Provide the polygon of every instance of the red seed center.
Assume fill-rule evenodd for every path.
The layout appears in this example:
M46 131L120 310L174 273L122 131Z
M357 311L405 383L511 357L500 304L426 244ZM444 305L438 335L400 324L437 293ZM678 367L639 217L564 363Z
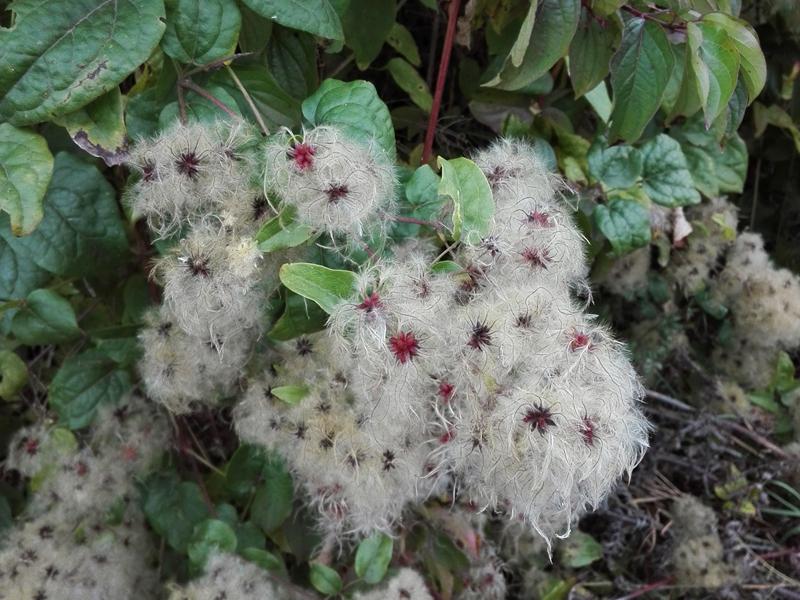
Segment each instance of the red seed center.
M412 332L404 332L400 331L389 339L390 349L400 363L403 364L409 361L418 355L419 349L419 343Z

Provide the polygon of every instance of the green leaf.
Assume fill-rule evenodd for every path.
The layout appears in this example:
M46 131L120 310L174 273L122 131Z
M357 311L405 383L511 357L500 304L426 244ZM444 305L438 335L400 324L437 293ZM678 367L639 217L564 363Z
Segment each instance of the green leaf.
M331 596L337 594L341 591L343 583L340 576L334 569L320 563L311 563L309 576L311 583L316 590L327 596Z
M187 552L191 565L198 570L202 570L211 554L222 552L235 552L237 544L236 533L228 523L217 519L206 519L194 527L191 539L187 547Z
M342 26L338 15L328 0L242 0L244 4L262 16L287 27L304 31L320 37L334 40L343 41L344 37Z
M716 197L720 193L715 161L712 155L713 150L702 147L689 144L682 144L681 146L690 172L695 185L700 192L708 197Z
M293 492L293 484L292 479L283 462L278 457L271 457L270 461L265 465L263 472L263 482L257 489L251 508L251 520L268 534L279 528L292 512Z
M704 61L702 46L703 38L702 33L694 24L692 28L687 28L687 41L683 48L684 62L683 69L680 80L680 86L670 113L670 118L680 115L690 117L707 106L709 94L710 80L709 68Z
M13 399L17 394L27 384L28 378L28 373L26 363L14 352L7 350L0 350L0 398L7 400Z
M355 559L355 570L357 575L369 584L378 584L383 578L391 560L393 548L393 540L388 535L378 532L361 541L357 549Z
M234 453L229 462L226 469L225 482L226 487L234 498L246 497L260 480L261 474L267 463L267 457L262 447L246 444L241 444Z
M609 121L613 107L605 81L601 81L595 88L585 93L585 97L597 114L606 125Z
M440 178L429 165L422 165L416 169L407 182L405 188L405 196L408 201L416 210L433 205L437 206L436 211L441 205L438 195L438 187L440 182Z
M443 260L436 263L431 266L431 272L435 274L457 273L465 271L462 266L457 263L453 261L447 260Z
M411 33L406 27L399 23L395 22L392 27L386 39L387 43L405 58L408 62L417 67L421 66L421 60L416 43Z
M651 239L651 233L649 211L636 201L620 199L613 199L606 205L598 205L594 211L594 220L603 235L609 240L616 255L622 255L634 249L648 245Z
M212 102L188 89L184 94L186 106L187 121L210 122L232 118ZM206 91L233 112L241 115L236 100L226 88L217 85L207 87ZM179 111L178 102L174 101L164 106L159 115L158 121L160 129L166 129L179 119Z
M273 326L267 335L272 339L278 341L286 341L302 335L315 332L324 329L328 316L329 315L314 302L310 302L302 296L292 293L288 293L283 313Z
M82 428L90 424L100 404L115 402L130 389L132 383L128 372L119 368L115 362L99 350L91 349L65 359L50 385L48 397L49 403L59 416L60 421L72 429Z
M44 217L38 228L30 235L19 239L18 243L38 267L59 275L70 276L102 275L117 270L128 252L128 242L117 204L115 191L98 169L70 154L62 152L56 156L52 182L44 199Z
M241 27L239 33L238 45L241 52L251 53L255 55L261 54L271 40L273 32L280 26L274 26L272 21L265 18L252 10L244 4L239 4L238 7L241 17Z
M589 150L587 158L589 173L594 180L601 182L606 189L623 189L633 186L642 174L643 166L642 158L638 150L629 145L618 145L606 148L606 139L600 136Z
M249 547L243 549L240 553L242 557L251 562L256 564L267 571L281 577L288 578L288 573L284 561L274 554L260 548Z
M506 90L520 90L545 74L567 51L578 26L581 4L580 0L538 0L538 8L532 2L531 7L536 11L535 15L528 14L520 32L521 36L514 43L515 58L509 55L499 73L490 81L484 85ZM513 61L518 60L521 49L525 50L521 61L516 67ZM531 20L534 25L530 29Z
M755 30L744 20L722 13L711 13L703 16L701 23L713 24L726 32L735 46L740 60L740 71L750 103L757 97L765 85L767 73L766 62Z
M700 203L700 195L696 189L684 155L678 142L666 134L660 134L642 146L640 150L643 160L643 183L645 192L655 202L664 206L674 207Z
M615 13L627 0L591 0L592 11L597 15L603 17L607 17Z
M30 131L18 128L8 123L1 123L0 128L0 209L9 214L13 233L17 236L31 234L43 217L42 202L52 175L53 167L53 158L43 137Z
M291 263L282 265L279 272L281 282L290 290L317 303L324 310L330 314L335 306L352 295L357 275L351 271L330 269L321 265L310 263Z
M241 25L241 16L235 0L171 0L167 5L167 24L161 43L164 53L182 63L202 65L230 55L235 51Z
M601 544L595 540L592 536L576 530L565 542L561 549L561 559L568 567L575 568L581 568L589 565L603 557L603 550Z
M278 215L267 221L256 234L255 239L258 243L259 249L263 252L269 252L298 246L311 238L314 233L312 227L293 220L297 210L293 207L287 207Z
M427 84L414 67L402 58L393 58L387 63L387 67L392 77L399 87L409 94L412 101L424 111L428 113L431 111L433 99Z
M11 326L12 333L22 344L30 345L56 344L67 341L78 336L80 332L72 306L68 301L51 290L39 289L28 294L22 309L15 314Z
M377 142L391 160L395 158L395 136L391 116L387 107L379 97L372 83L360 80L345 83L334 79L326 79L317 91L302 103L302 114L312 125L336 125L352 138L360 140L366 143Z
M306 385L288 385L286 386L279 386L271 389L271 394L289 405L296 405L309 394L310 390Z
M611 59L621 40L621 28L618 19L610 19L602 24L598 19L594 18L589 10L585 8L581 11L581 16L575 36L570 46L569 55L569 72L572 86L577 99L596 87L605 79L609 72Z
M715 170L720 192L725 193L739 193L743 191L747 175L748 155L746 144L740 136L737 134L728 140L722 151L717 153L715 157Z
M41 0L20 0L11 5L16 14L13 28L0 30L0 45L3 49L3 64L0 71L0 119L16 125L32 124L74 111L115 87L149 57L161 38L165 28L163 0L61 0L56 8L52 3Z
M268 127L275 129L282 127L293 127L300 123L300 105L299 101L286 92L267 69L261 64L249 62L240 62L231 67L250 96L252 100ZM241 92L235 84L227 71L223 70L215 74L211 79L217 89L224 89L229 98L235 99L235 103L231 106L226 100L225 104L235 109L238 104L238 112L252 118L251 110ZM218 109L212 109L219 115Z
M702 21L697 24L687 23L687 32L691 36L690 32L696 28L702 38L701 53L703 63L707 66L708 80L707 97L703 105L706 126L708 127L726 107L736 87L739 69L739 57L736 46L723 29Z
M35 255L30 252L27 246L21 243L25 238L17 238L11 232L8 215L0 213L0 300L22 298L35 289L45 284L51 277L49 273L36 265L33 259Z
M621 45L611 62L611 81L614 105L611 117L610 140L622 139L628 142L636 141L659 107L672 71L674 60L670 44L661 26L653 22L634 17L627 22L623 31Z
M396 0L349 0L342 16L342 24L346 44L353 50L358 68L364 70L377 57L395 21L396 7Z
M65 127L73 141L83 150L93 156L101 158L109 167L123 163L128 155L126 129L123 114L123 106L122 95L117 87L76 111L55 119L57 123Z
M316 64L316 47L312 36L280 27L275 27L267 47L267 64L270 72L283 89L298 101L304 99L316 89L318 84L318 78Z
M465 157L448 160L438 157L438 164L441 170L441 180L438 187L439 194L449 197L453 202L453 238L458 241L462 240L469 244L476 244L490 232L494 210L494 202L490 186L485 176L475 163Z
M142 483L141 505L148 522L155 532L164 538L171 548L182 553L186 552L196 526L211 515L198 485L192 482L183 482L173 473L153 473Z

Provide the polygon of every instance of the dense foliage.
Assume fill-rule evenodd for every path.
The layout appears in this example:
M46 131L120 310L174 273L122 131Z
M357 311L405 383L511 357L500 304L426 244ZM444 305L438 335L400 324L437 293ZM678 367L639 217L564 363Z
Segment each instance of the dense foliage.
M15 0L0 20L0 600L164 598L449 598L795 597L800 559L800 275L797 157L800 152L800 10L790 0L64 0Z

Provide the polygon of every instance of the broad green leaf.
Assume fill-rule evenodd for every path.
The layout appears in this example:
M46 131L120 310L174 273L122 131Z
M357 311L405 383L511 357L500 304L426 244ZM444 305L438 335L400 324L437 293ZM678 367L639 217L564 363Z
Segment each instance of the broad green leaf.
M433 99L427 84L414 67L402 58L393 58L387 63L387 67L392 77L399 87L409 94L411 100L425 112L429 113L432 107Z
M609 95L605 81L601 81L595 88L585 93L585 97L597 114L606 125L609 122L613 106Z
M161 38L165 28L163 0L60 0L56 5L45 0L20 0L11 5L17 16L12 29L0 29L0 64L0 118L16 125L32 124L74 111L113 88L146 60Z
M655 202L664 206L674 207L700 203L700 195L696 189L684 155L678 142L666 134L660 134L642 146L640 150L643 160L643 183L645 192Z
M746 144L738 134L729 139L722 150L715 155L716 174L719 185L720 193L742 193L747 175L748 153Z
M272 339L278 341L286 341L302 335L315 332L324 329L328 316L315 302L311 302L297 294L288 293L283 313L273 326L267 335Z
M531 30L526 28L521 31L522 37L514 43L515 50L520 52L525 49L521 62L516 67L508 56L499 73L490 81L484 85L506 90L519 90L541 77L561 58L566 54L579 22L581 4L580 0L538 0L535 17L527 17L525 23L529 25L531 20L535 21ZM526 40L524 33L529 33Z
M48 289L38 289L28 295L23 306L14 316L11 326L12 332L17 339L24 344L29 345L57 344L77 337L80 333L73 307L65 298Z
M248 444L242 444L236 450L228 463L225 474L225 486L234 498L241 498L247 496L260 481L261 475L267 463L267 457L264 450L260 447Z
M159 112L162 107L162 96L157 88L148 88L141 92L127 97L124 117L129 137L135 140L144 137L154 136L159 130Z
M369 584L379 583L383 578L391 560L393 548L393 540L388 535L378 532L361 541L357 549L355 559L355 571L357 575Z
M212 122L223 119L231 119L231 117L212 102L190 90L186 90L184 94L185 99L187 120L199 122ZM236 100L226 88L218 85L214 85L204 88L208 93L234 113L241 115L241 111L238 106ZM174 101L164 106L159 115L159 129L167 129L179 119L179 109L178 102Z
M330 269L321 265L310 263L289 263L281 266L279 273L281 282L290 290L317 303L324 310L330 314L336 305L352 295L357 275L351 271Z
M603 235L609 240L616 255L622 255L632 250L649 244L651 239L651 233L649 211L639 203L631 200L613 199L606 205L598 205L594 211L594 220Z
M141 485L141 504L143 512L154 531L165 539L171 548L184 554L192 538L195 526L209 517L209 509L198 486L193 482L183 482L173 473L153 473Z
M4 400L12 400L22 388L27 384L28 378L28 373L26 363L14 352L7 350L0 350L0 398Z
M744 20L722 13L711 13L703 16L701 23L712 24L724 30L728 35L737 49L740 62L741 73L750 103L757 97L765 85L767 73L766 62L755 30Z
M510 64L514 67L519 67L525 58L525 54L531 39L531 36L536 19L536 15L538 7L538 0L530 0L527 12L525 18L522 23L520 30L513 44L509 53Z
M406 27L399 23L395 22L392 27L386 39L387 43L405 58L408 62L417 67L421 66L421 60L416 43L411 33Z
M302 401L309 394L310 390L306 385L288 385L286 386L279 386L271 389L271 394L289 405L295 405Z
M611 81L614 105L611 117L610 136L611 141L622 139L628 142L636 141L659 107L673 68L673 56L669 41L660 25L640 18L632 18L625 25L619 50L614 55L611 65Z
M423 207L433 204L440 206L438 195L438 187L440 182L440 178L429 165L422 165L416 169L408 181L405 187L405 196L409 203L418 210Z
M296 127L301 121L300 102L285 91L268 70L261 64L250 62L240 62L231 66L231 68L249 94L258 111L270 129L277 129L281 127ZM215 74L211 79L217 89L224 89L228 96L235 99L234 110L238 105L238 112L247 116L251 121L254 119L249 106L227 70L222 70Z
M453 235L455 240L475 245L490 232L494 210L494 201L489 183L483 173L473 161L463 157L450 160L439 157L437 162L441 170L441 180L438 187L439 194L449 197L453 203Z
M260 548L251 547L243 549L240 553L242 557L251 562L256 564L267 571L281 577L288 577L287 569L283 560L274 554Z
M397 5L396 0L348 0L346 8L342 16L342 25L347 46L353 50L357 67L362 70L366 69L369 65L378 55L394 24Z
M239 33L238 45L241 52L251 53L257 55L261 53L271 41L273 33L279 26L274 25L272 21L255 12L247 6L241 3L238 6L241 16L241 27Z
M333 596L341 591L343 584L340 576L334 569L320 563L311 563L309 576L312 586L321 593L327 596Z
M621 27L618 19L609 19L603 24L588 11L585 7L581 12L581 16L576 32L569 49L569 72L572 86L577 99L596 87L605 79L609 72L611 59L621 40Z
M191 539L187 547L187 554L193 567L199 570L205 565L210 555L214 553L225 552L235 552L237 544L236 533L228 523L217 519L206 519L194 527Z
M726 107L736 87L739 70L739 56L734 42L723 29L702 21L697 24L691 23L687 24L687 31L697 28L702 37L702 59L708 69L708 93L707 100L703 105L706 125L709 126Z
M328 0L242 0L244 4L260 15L275 22L290 28L307 32L323 38L340 41L344 39L342 25L338 15Z
M96 276L111 272L119 268L128 251L128 244L114 189L97 168L68 153L61 152L56 157L52 181L44 200L44 217L38 228L30 235L19 239L18 243L37 266L53 273L66 276Z
M334 125L341 129L351 137L367 143L377 142L391 160L395 158L395 136L391 116L387 107L379 97L372 83L360 80L345 83L334 79L326 79L317 91L302 103L302 114L312 125Z
M740 73L735 90L728 103L727 112L724 116L726 126L722 137L731 137L735 135L739 128L744 118L747 107L747 102L748 98L746 89L740 68Z
M281 249L295 247L307 241L313 236L314 232L311 227L294 220L293 213L297 211L292 207L286 209L280 214L267 221L258 232L255 237L259 248L262 252L271 252Z
M720 192L719 187L719 182L717 177L715 160L712 155L713 149L689 144L682 144L682 150L686 159L688 167L696 187L704 195L711 198L718 196Z
M123 106L122 95L117 87L82 108L56 119L56 122L65 127L73 141L83 150L93 156L101 158L107 165L112 166L120 164L125 161L128 155L126 129L123 114Z
M241 25L241 15L235 0L171 0L167 5L167 17L166 28L161 44L165 54L182 63L203 65L230 55L235 51Z
M298 101L303 100L317 88L318 82L316 59L316 48L313 37L308 34L276 26L273 30L267 48L266 56L268 69L281 88Z
M283 462L276 457L272 457L263 470L263 482L257 489L251 508L251 520L266 533L274 532L291 514L293 498L293 484L292 479Z
M9 214L13 233L18 236L30 234L40 222L43 216L42 203L45 192L51 179L53 168L53 158L43 137L33 132L15 127L9 123L1 123L0 128L0 209Z
M561 559L566 566L573 568L579 568L587 566L594 562L603 558L603 550L601 544L595 540L592 536L577 530L564 542L560 549Z
M20 242L26 238L17 238L11 232L8 215L0 213L0 300L22 298L35 289L45 284L52 277L49 273L37 265L34 261L35 254L31 254L27 246Z
M90 424L100 404L115 402L129 390L132 384L129 373L125 370L120 369L116 362L98 350L91 349L65 359L50 385L48 397L49 403L59 416L60 421L72 429L82 428Z
M638 150L629 145L619 145L607 147L605 137L599 137L592 146L587 156L589 174L594 180L602 183L604 188L611 189L615 188L622 189L633 186L642 174L643 165L641 156Z
M679 90L671 109L670 118L680 115L690 117L700 110L705 110L709 100L710 78L709 68L703 59L703 36L701 30L692 23L692 27L687 27L686 38L686 43L683 47L684 61Z

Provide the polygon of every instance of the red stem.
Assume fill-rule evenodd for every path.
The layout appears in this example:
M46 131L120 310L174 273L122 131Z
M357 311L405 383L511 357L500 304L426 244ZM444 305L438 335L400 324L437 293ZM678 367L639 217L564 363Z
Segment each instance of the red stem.
M431 158L433 144L448 68L454 42L458 14L460 10L461 0L451 0L448 9L448 17L446 33L442 49L434 95L426 132L421 161L422 165L428 163Z
M211 102L221 110L233 118L236 119L242 118L208 91L188 79L181 80L181 86L194 92L200 96Z
M621 600L631 600L642 596L648 593L672 584L675 579L672 577L668 577L664 579L653 583L648 584L637 589L622 598Z

